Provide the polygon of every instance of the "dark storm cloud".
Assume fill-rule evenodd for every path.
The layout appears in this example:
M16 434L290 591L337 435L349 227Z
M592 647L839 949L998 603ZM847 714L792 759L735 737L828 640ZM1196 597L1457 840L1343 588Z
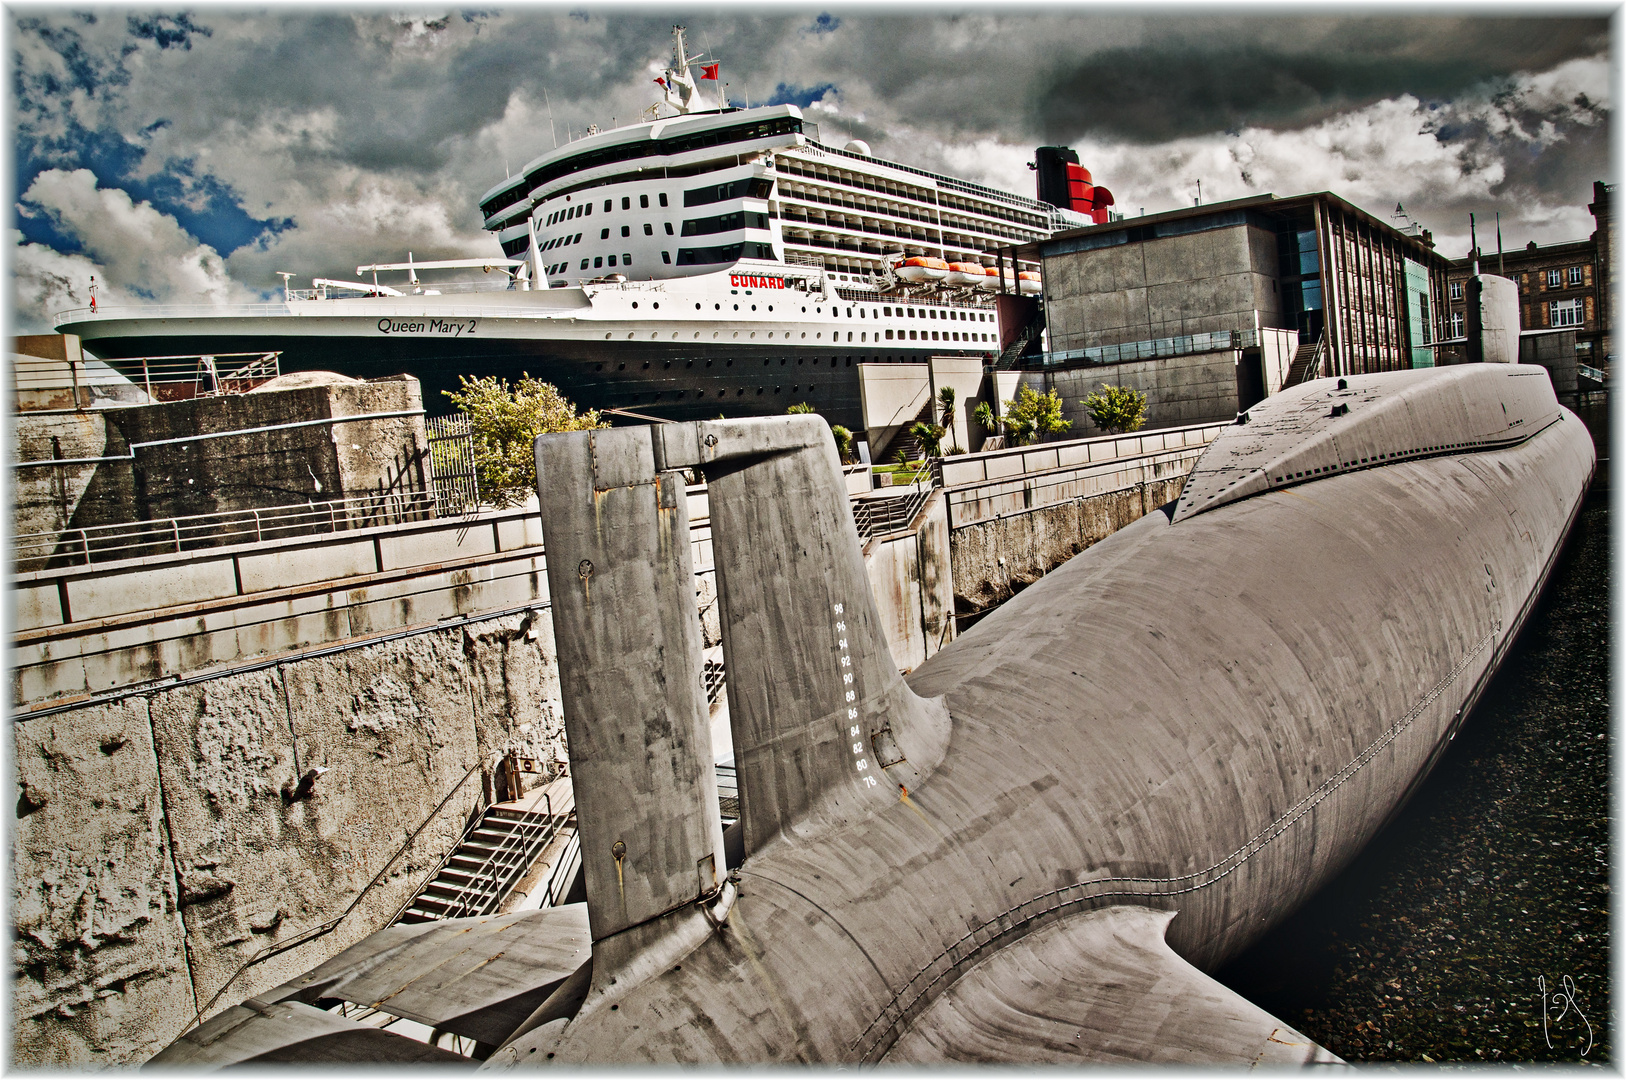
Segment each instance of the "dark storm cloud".
M1154 41L1108 49L1059 65L1038 87L1033 107L1040 133L1053 140L1093 133L1145 143L1251 126L1280 129L1302 127L1338 113L1406 93L1425 101L1447 99L1515 71L1545 69L1563 60L1598 52L1607 34L1607 21L1598 18L1520 19L1417 19L1360 20L1283 19L1263 39L1220 24L1176 24Z

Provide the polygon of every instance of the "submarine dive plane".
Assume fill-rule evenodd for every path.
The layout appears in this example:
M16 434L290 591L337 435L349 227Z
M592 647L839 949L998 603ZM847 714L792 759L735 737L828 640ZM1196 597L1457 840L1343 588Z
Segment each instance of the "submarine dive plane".
M675 424L543 436L535 450L587 901L563 908L384 929L304 976L214 1017L158 1055L159 1064L335 1060L343 1023L317 1004L364 1000L474 1039L487 1069L603 1062L831 1062L1320 1063L1337 1057L1207 976L1333 878L1399 809L1450 743L1533 607L1579 510L1595 463L1591 440L1538 367L1486 363L1310 382L1265 399L1226 428L1197 462L1178 500L1089 548L1002 606L905 678L893 663L871 598L829 428L815 415ZM726 834L719 825L681 470L698 469L708 481L742 819Z

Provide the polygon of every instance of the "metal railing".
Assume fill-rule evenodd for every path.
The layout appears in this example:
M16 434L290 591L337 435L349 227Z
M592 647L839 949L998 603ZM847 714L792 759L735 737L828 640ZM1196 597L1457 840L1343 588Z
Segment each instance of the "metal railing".
M573 831L555 863L545 888L542 906L549 907L556 907L560 905L573 881L573 876L580 865L581 848L579 831Z
M469 417L462 414L425 417L435 495L439 509L444 513L470 512L479 506L479 489L473 435Z
M436 510L436 496L430 492L409 491L377 494L335 500L57 530L20 534L14 537L14 560L19 571L43 568L43 562L52 561L62 565L81 565L297 536L339 532L389 524L432 519Z
M1253 348L1259 345L1258 331L1251 329L1240 331L1220 331L1078 349L1050 351L1044 354L1041 364L1050 365L1072 362L1099 364L1112 364L1141 360L1158 359L1233 349Z
M891 497L853 499L852 504L855 523L860 540L906 529L931 495L932 487L923 487L904 494Z
M410 847L472 777L482 769L482 763L477 761L450 790L338 916L266 946L243 963L199 1010L185 1030L191 1030L200 1024L207 1013L244 972L273 957L331 933L356 910L362 901L384 878L389 869ZM441 860L411 895L413 900L439 872L446 860ZM472 818L476 824L481 821L486 805L483 786ZM392 925L411 900L382 925Z
M522 819L491 819L489 806L475 827L467 831L442 865L442 871L478 828L490 825L491 820L502 820L508 827L498 845L487 854L479 868L459 887L456 900L447 903L439 918L446 919L490 914L529 868L531 862L563 828L566 820L564 815L547 815L544 821L538 822ZM397 918L424 898L424 894L439 877L438 873L397 914Z
M78 401L82 392L97 389L108 390L121 385L132 385L144 391L150 400L161 401L244 393L280 375L280 351L146 357L111 360L57 360L19 355L14 361L14 376L19 390L70 390ZM64 366L67 378L62 380Z

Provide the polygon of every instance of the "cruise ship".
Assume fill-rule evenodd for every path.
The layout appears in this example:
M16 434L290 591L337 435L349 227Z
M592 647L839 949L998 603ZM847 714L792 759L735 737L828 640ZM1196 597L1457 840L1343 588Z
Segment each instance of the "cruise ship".
M141 356L280 350L283 371L321 369L367 378L407 372L421 379L430 412L450 410L440 391L457 389L459 376L532 376L552 382L580 406L624 409L673 420L773 414L804 401L832 421L865 431L860 373L867 365L923 364L933 357L978 357L988 364L1024 336L1037 313L1038 268L1015 262L1014 247L1061 229L1104 219L1105 188L1093 188L1095 204L1079 202L1078 166L1073 164L1072 206L1041 201L876 158L861 141L831 147L794 104L739 109L701 87L718 69L685 52L683 27L675 27L671 64L658 81L662 95L643 122L587 134L535 159L480 198L482 219L502 250L489 258L381 263L358 266L356 280L314 278L309 289L292 288L285 275L281 302L235 306L181 305L76 309L56 316L57 330L78 335L87 351L110 362ZM435 281L450 271L474 280Z

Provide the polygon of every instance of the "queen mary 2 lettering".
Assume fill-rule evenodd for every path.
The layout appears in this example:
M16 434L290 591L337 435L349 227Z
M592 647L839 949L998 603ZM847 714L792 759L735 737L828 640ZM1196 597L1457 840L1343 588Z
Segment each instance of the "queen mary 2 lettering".
M502 251L474 258L363 264L353 279L314 278L309 289L283 287L271 303L230 307L198 305L80 309L57 314L57 329L80 336L86 351L111 362L142 356L280 349L284 370L328 369L363 378L408 372L420 378L432 410L463 375L545 378L585 407L622 407L673 420L774 414L805 400L833 422L861 426L860 368L868 364L925 364L933 355L993 358L1030 321L1039 284L1035 266L1016 264L1012 248L1089 219L1037 200L877 159L861 141L828 146L792 104L738 110L703 88L721 85L716 66L686 52L682 27L677 26L655 120L596 132L542 155L479 200L484 228L495 234Z

